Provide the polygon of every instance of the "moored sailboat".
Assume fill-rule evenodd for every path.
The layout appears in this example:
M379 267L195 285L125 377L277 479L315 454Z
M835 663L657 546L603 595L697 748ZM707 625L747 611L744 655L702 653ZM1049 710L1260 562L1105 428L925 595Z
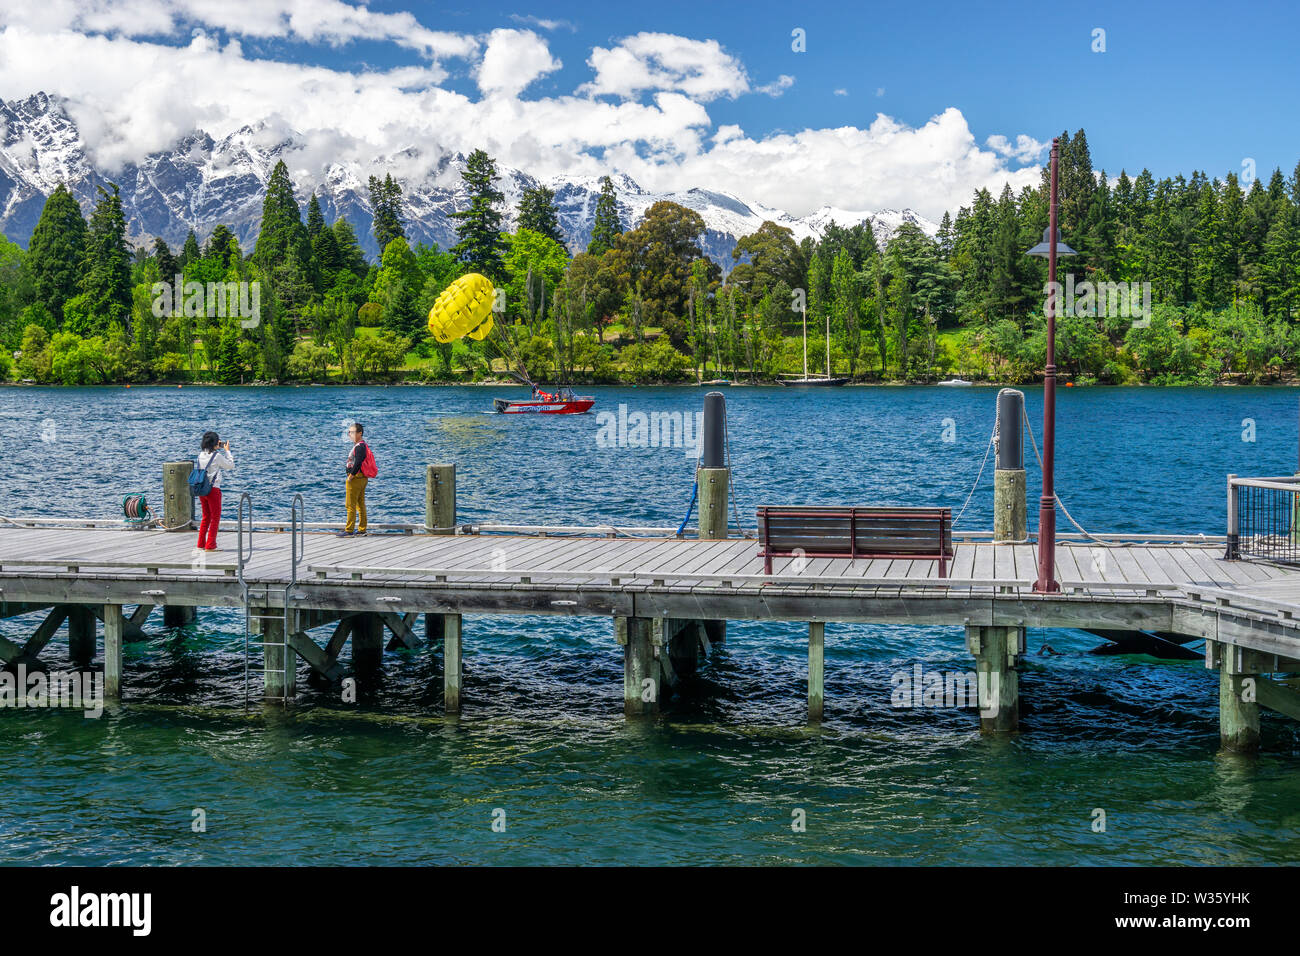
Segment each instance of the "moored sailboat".
M829 313L827 317L826 340L826 373L824 377L813 378L808 375L807 336L806 304L802 310L803 318L803 361L804 369L802 378L782 377L778 379L780 385L790 387L843 386L850 380L846 377L831 377L830 340L830 324Z

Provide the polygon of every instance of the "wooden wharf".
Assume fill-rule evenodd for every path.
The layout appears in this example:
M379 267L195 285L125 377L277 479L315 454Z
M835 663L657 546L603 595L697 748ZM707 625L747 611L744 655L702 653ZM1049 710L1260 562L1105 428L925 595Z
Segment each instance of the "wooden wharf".
M461 713L464 648L475 644L474 615L594 616L607 619L624 661L624 714L649 716L726 636L727 621L787 622L806 630L808 642L808 719L824 717L824 643L827 624L868 623L960 627L973 660L981 731L1001 734L1019 729L1019 669L1030 628L1077 628L1097 633L1118 648L1153 648L1195 657L1184 645L1203 640L1204 665L1219 672L1220 737L1225 749L1257 749L1262 708L1300 720L1300 476L1227 479L1226 534L1064 534L1055 537L1055 579L1043 577L1036 536L1028 532L1020 429L1024 396L1005 388L998 397L994 532L951 532L946 510L938 510L946 567L928 557L841 557L844 528L766 564L758 539L731 536L733 507L723 396L709 393L696 486L699 519L696 529L479 526L457 523L454 464L425 465L425 522L372 525L369 536L336 537L337 525L306 522L300 494L293 496L288 521L254 521L252 501L243 494L213 553L193 550L193 503L188 490L189 462L163 463L164 515L151 521L0 517L0 621L41 614L41 622L21 642L0 632L0 665L40 667L40 654L56 635L66 632L72 664L83 669L101 657L106 697L124 696L123 643L144 637L142 626L157 606L169 628L192 622L201 608L242 608L244 617L246 698L288 707L303 671L338 682L379 664L386 649L441 646L445 712ZM864 555L851 516L846 519L851 553ZM800 525L796 542L824 532Z
M339 657L350 640L353 656L382 653L385 634L392 645L417 645L419 616L425 617L425 637L443 646L445 708L460 712L462 643L473 644L473 628L462 629L466 615L511 614L606 617L625 657L625 713L653 714L673 683L724 635L727 620L782 621L808 628L810 718L821 718L824 626L846 621L962 627L978 667L998 673L1004 707L981 722L989 730L1014 730L1017 720L1016 666L1026 649L1026 628L1079 628L1096 631L1147 631L1178 643L1204 639L1206 666L1221 670L1221 722L1226 744L1248 749L1257 741L1259 704L1300 719L1300 693L1267 675L1300 671L1300 569L1225 558L1226 537L1161 535L1061 536L1056 549L1060 592L1035 594L1036 543L994 544L991 534L955 534L950 576L939 579L934 560L778 557L768 575L752 538L623 537L593 532L427 533L421 525L390 525L386 532L348 539L284 524L222 531L217 553L195 553L189 534L123 529L111 522L48 522L0 525L0 612L5 618L44 610L49 616L25 644L0 637L0 660L32 662L66 620L70 643L95 639L95 621L103 621L102 652L109 697L123 694L121 651L131 621L139 624L154 606L247 608L259 634L263 699L281 704L293 698L300 667L337 680L347 672ZM1244 680L1258 691L1254 700L1240 699ZM308 632L333 627L324 643Z

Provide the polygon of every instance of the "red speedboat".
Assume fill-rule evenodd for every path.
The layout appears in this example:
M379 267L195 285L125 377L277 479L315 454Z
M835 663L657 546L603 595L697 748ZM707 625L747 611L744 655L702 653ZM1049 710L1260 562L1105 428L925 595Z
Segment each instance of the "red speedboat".
M595 399L591 396L579 396L574 394L571 389L563 388L551 394L534 387L532 399L524 401L514 401L500 398L494 399L495 412L510 414L578 414L587 412L593 407Z

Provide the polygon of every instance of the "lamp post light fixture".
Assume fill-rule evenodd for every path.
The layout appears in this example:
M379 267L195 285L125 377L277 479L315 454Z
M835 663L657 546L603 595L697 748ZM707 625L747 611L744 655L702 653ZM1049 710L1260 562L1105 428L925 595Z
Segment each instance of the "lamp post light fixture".
M1059 138L1054 138L1051 150L1049 224L1040 243L1028 251L1028 255L1048 258L1048 285L1045 309L1047 324L1047 338L1044 383L1044 407L1042 481L1038 530L1038 577L1034 586L1035 593L1050 593L1060 591L1055 578L1055 542L1056 538L1054 476L1055 400L1056 373L1055 356L1055 320L1059 288L1056 281L1056 257L1078 254L1061 240L1058 222L1058 190Z

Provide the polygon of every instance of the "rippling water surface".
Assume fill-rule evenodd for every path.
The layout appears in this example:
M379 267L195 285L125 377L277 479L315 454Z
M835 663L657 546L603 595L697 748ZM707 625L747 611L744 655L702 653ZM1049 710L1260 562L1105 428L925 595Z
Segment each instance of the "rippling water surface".
M960 628L828 625L826 639L826 720L819 730L804 727L807 634L797 625L732 622L727 641L655 722L627 725L621 716L622 662L608 619L467 617L463 717L441 717L441 664L428 649L390 653L356 706L304 681L293 712L243 714L242 622L236 612L204 610L196 626L169 633L155 614L147 643L127 645L126 706L93 721L68 712L0 711L0 862L36 864L445 863L1278 863L1300 856L1300 743L1294 723L1265 715L1263 756L1245 759L1218 754L1216 679L1199 664L1085 655L1099 640L1079 631L1032 631L1021 681L1023 734L1009 740L981 739L971 711L890 708L891 674L902 668L969 670ZM160 501L160 462L192 457L199 433L212 426L230 440L239 464L226 497L248 490L260 518L285 517L293 491L304 492L310 521L341 518L345 422L362 419L381 467L367 494L372 522L423 519L423 462L456 461L461 521L677 525L689 500L693 462L683 449L600 447L596 415L543 419L488 414L494 390L481 388L136 389L0 389L0 515L119 516L122 494L139 490ZM854 388L830 390L728 389L731 453L740 515L748 525L759 502L945 504L958 511L972 488L990 434L996 389ZM1223 533L1224 474L1269 475L1295 471L1298 403L1291 390L1063 389L1058 404L1058 490L1074 517L1088 529ZM703 389L597 389L598 410L695 412ZM991 527L991 460L959 528ZM0 620L0 634L23 640L37 619ZM58 637L42 657L52 667L67 667L66 642ZM1028 391L1030 419L1041 428L1040 392ZM207 833L191 832L196 808L206 811ZM1106 832L1092 832L1095 808L1106 810ZM1038 477L1029 446L1031 514ZM797 809L807 812L806 833L790 827ZM495 810L505 810L505 832L492 831Z

